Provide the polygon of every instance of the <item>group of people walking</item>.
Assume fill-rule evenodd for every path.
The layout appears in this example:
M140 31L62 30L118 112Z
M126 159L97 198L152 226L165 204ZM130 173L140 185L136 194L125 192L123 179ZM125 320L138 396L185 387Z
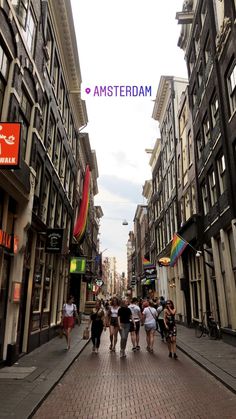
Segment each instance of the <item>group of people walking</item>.
M139 304L137 297L129 301L123 298L120 303L118 298L114 296L110 302L106 302L104 306L101 301L97 300L96 305L90 316L91 334L91 338L93 346L92 351L97 354L99 349L102 330L106 331L108 326L110 334L110 344L109 349L112 353L116 351L118 333L120 333L120 357L126 357L125 351L129 334L130 333L132 345L132 351L140 351L139 336L140 326L144 326L146 334L147 351L153 354L154 338L158 323L162 340L166 339L168 347L169 357L177 359L176 348L176 329L175 316L176 310L171 300L164 301L161 297L158 303L148 299Z

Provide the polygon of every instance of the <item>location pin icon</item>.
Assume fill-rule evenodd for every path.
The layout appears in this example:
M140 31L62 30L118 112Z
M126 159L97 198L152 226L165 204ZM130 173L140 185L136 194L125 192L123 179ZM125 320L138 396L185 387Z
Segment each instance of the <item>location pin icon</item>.
M85 91L88 95L91 91L91 89L90 88L86 88Z

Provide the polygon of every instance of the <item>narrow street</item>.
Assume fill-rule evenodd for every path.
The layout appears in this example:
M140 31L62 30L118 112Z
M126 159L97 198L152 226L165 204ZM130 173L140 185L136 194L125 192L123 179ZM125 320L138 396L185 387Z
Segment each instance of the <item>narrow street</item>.
M130 418L134 419L153 418L167 419L172 418L200 418L235 418L236 396L230 391L181 352L178 352L179 360L169 359L166 344L160 341L159 334L156 338L154 355L146 352L145 334L142 328L141 345L141 351L132 353L130 340L127 349L127 358L120 359L118 347L116 353L110 353L108 349L109 345L109 335L108 330L103 334L99 355L91 354L92 346L90 342L71 367L41 406L33 417L37 419L47 418L54 419L76 418L87 419L109 419Z

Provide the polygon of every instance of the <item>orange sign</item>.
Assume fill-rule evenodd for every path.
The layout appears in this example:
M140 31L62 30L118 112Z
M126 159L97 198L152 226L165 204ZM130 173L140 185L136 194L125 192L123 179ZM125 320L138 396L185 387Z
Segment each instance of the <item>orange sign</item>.
M21 283L17 282L13 282L12 285L12 301L15 302L20 302L21 290Z
M6 231L0 230L0 245L9 249L11 249L12 237L12 236L5 232Z
M0 122L0 168L17 168L19 165L20 137L21 125L20 123L12 123Z

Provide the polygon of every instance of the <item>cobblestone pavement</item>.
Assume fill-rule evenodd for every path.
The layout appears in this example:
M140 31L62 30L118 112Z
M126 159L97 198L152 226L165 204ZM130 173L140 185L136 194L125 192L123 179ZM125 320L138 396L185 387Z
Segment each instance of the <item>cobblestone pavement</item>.
M53 419L79 418L84 419L118 419L122 418L143 419L168 419L172 418L179 419L229 418L234 419L236 415L236 396L218 381L181 352L178 353L178 360L168 358L168 354L166 344L160 341L159 334L156 338L154 354L147 353L144 332L142 328L141 345L141 351L132 353L130 340L127 349L127 358L120 358L118 349L116 353L109 353L108 331L103 334L99 355L91 353L91 343L87 346L38 410L33 417L40 419L48 418Z

